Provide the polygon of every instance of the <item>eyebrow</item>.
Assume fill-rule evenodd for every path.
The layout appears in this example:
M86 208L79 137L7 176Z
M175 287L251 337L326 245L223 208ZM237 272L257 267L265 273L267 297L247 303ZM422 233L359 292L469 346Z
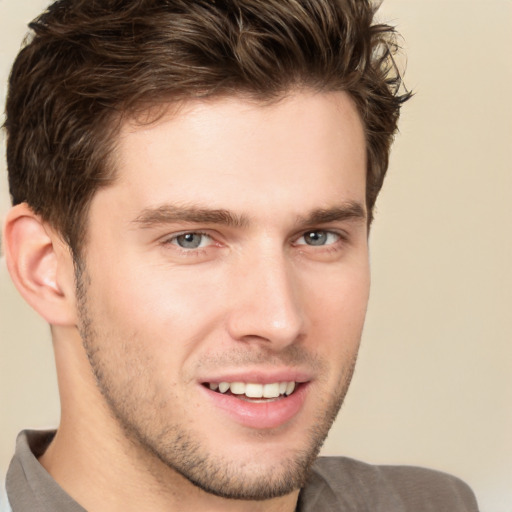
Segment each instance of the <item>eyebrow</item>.
M238 228L249 226L249 218L244 215L238 215L226 209L212 209L194 205L187 205L183 206L172 204L166 204L156 207L144 209L132 222L143 228L150 228L162 225L180 222L186 222L200 224L215 224ZM337 221L366 220L366 210L360 203L351 201L338 206L314 210L305 216L298 216L295 223L300 226L309 226L321 224L326 224Z
M367 217L366 210L359 202L352 201L330 208L318 209L314 210L309 214L307 216L298 218L298 224L305 225L310 225L325 224L338 221L349 221L353 220L358 221L366 221Z
M133 222L143 228L149 228L161 225L182 222L225 225L231 227L245 227L248 223L248 219L242 215L237 215L225 209L212 209L195 206L182 206L168 204L153 208L148 208L143 210L136 218Z

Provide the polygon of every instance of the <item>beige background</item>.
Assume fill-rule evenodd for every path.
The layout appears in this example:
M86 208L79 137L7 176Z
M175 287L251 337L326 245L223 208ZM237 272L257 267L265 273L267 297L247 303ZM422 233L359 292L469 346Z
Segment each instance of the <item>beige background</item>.
M325 447L325 453L344 454L379 463L423 464L456 474L471 484L479 499L482 512L512 512L512 163L512 2L508 0L385 0L380 18L397 25L404 36L408 58L407 85L417 93L404 110L388 178L381 196L372 235L373 290L360 360L351 392ZM8 279L4 264L0 262L0 473L4 473L13 449L15 435L21 428L55 426L59 415L50 338L46 325L20 300ZM8 68L24 33L24 26L47 2L43 0L0 0L0 91L3 98ZM8 202L3 158L1 164L0 215L5 213Z

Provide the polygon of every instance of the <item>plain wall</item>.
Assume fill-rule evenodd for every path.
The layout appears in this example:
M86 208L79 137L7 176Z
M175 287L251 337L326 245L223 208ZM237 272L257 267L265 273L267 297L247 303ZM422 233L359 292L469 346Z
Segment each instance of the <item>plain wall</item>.
M324 448L324 454L343 454L376 463L402 463L434 467L457 475L467 481L477 494L482 512L512 512L512 302L512 161L512 2L508 0L385 0L380 18L397 26L405 38L403 45L409 57L405 84L417 94L404 108L387 180L378 204L371 236L372 270L372 293L360 357L351 391ZM21 428L57 426L59 409L49 328L23 302L9 281L4 262L0 262L0 474L4 474L13 450L15 436ZM41 0L0 0L0 90L3 100L8 70L25 32L25 25L47 4ZM0 216L6 213L8 202L4 160L2 156L0 183Z

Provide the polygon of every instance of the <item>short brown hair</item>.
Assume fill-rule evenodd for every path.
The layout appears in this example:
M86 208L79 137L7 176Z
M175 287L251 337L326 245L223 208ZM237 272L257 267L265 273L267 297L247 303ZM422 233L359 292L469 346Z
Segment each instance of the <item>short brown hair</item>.
M375 9L369 0L58 0L29 25L34 33L16 59L11 72L6 106L7 156L10 190L13 204L27 202L34 211L58 230L77 256L84 238L88 205L98 188L112 182L116 174L109 157L114 146L120 118L152 106L199 97L245 94L257 99L272 100L295 88L308 88L318 91L346 91L351 95L363 120L367 144L367 205L370 216L388 166L389 151L397 125L400 106L409 94L399 94L400 76L395 71L393 56L396 50L394 29L386 25L373 24Z

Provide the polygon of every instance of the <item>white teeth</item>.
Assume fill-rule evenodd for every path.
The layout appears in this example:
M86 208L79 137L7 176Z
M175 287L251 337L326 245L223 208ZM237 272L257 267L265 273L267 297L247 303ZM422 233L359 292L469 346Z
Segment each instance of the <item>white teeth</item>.
M223 382L219 383L219 390L221 393L225 393L230 388L230 384L226 382Z
M265 384L263 387L263 396L266 398L276 398L280 395L279 388L279 383L273 383L271 384Z
M287 387L285 393L287 396L291 394L295 389L295 382L289 382L287 385Z
M247 397L254 398L262 398L264 395L264 386L260 384L248 383L245 386L245 393Z
M230 383L226 382L214 383L209 383L208 385L210 389L215 391L217 390L221 393L226 393L229 389L233 395L245 395L249 398L276 398L282 395L290 396L295 389L296 383L292 381L288 382L280 382L265 384L252 383L234 382Z
M246 386L244 383L240 382L234 382L230 384L230 389L232 393L238 395L245 394L245 390Z

